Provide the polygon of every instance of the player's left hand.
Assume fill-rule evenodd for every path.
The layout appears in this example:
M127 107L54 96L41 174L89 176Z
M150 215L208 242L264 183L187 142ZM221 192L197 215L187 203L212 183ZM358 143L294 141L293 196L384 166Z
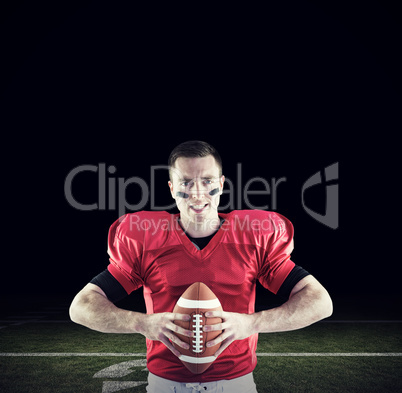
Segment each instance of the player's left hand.
M220 343L222 344L214 356L218 357L233 341L247 338L257 332L255 321L256 321L256 314L244 314L220 311L210 311L205 313L205 317L218 317L222 319L222 322L214 325L204 325L204 331L207 332L222 330L222 333L214 339L205 344L210 347Z

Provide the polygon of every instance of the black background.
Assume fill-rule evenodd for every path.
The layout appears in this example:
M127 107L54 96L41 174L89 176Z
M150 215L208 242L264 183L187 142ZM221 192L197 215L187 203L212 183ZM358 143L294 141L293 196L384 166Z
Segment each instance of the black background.
M257 176L267 179L287 178L278 186L276 211L288 217L295 226L295 249L292 259L315 275L334 296L388 296L393 299L400 295L398 243L399 146L401 91L400 63L399 59L401 28L398 10L386 2L340 3L297 2L280 5L201 5L153 4L146 9L124 3L83 2L77 3L48 3L16 2L1 14L1 34L3 41L3 75L1 89L3 134L2 209L3 225L1 292L5 295L73 295L108 264L106 239L109 227L119 216L118 209L79 211L69 204L64 193L64 183L71 170L82 165L105 165L117 168L107 179L140 177L150 184L152 165L166 165L169 153L178 143L191 139L206 140L217 148L223 158L225 175L237 186L237 164L241 163L243 184ZM337 161L339 168L339 204L339 228L334 230L316 221L306 213L301 202L301 188L309 177ZM73 196L82 203L96 203L98 196L97 173L83 172L73 181ZM325 210L325 187L321 185L310 189L305 195L307 206L322 214ZM153 191L158 205L172 204L167 185L167 173L160 170ZM140 199L138 186L127 186L126 200L135 205ZM249 197L255 205L272 205L271 196ZM236 194L235 207L248 208ZM152 209L149 201L143 209Z

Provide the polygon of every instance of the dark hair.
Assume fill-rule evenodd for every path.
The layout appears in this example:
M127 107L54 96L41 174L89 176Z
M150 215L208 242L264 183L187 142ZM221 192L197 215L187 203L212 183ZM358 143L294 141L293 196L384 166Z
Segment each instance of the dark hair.
M180 144L174 148L169 157L168 162L169 169L174 167L176 160L181 157L190 158L205 157L209 155L213 156L220 170L220 177L222 174L222 160L219 154L215 148L209 144L205 142L196 140L187 141Z

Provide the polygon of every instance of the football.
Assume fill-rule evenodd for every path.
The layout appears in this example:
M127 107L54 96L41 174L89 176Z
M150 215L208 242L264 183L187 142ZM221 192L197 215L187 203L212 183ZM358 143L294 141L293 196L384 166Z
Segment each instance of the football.
M173 312L178 313L191 315L190 321L174 321L177 325L189 330L193 330L194 337L187 337L177 334L180 339L191 346L188 350L182 348L173 343L174 347L182 354L179 358L182 362L192 373L197 374L203 373L212 364L215 359L214 354L219 349L220 344L210 347L206 347L206 343L219 335L222 331L204 332L203 329L204 325L213 325L222 322L221 318L205 318L205 312L218 310L222 311L222 307L220 301L207 285L200 282L196 282L189 287L180 297L175 306Z

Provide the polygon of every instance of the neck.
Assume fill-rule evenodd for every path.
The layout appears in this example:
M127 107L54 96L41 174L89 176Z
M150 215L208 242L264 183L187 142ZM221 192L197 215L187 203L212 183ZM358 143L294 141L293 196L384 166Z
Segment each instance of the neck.
M196 238L201 237L205 237L211 235L217 231L220 227L221 223L219 216L216 213L216 217L205 219L201 221L197 222L198 221L192 221L182 217L180 217L180 223L184 231L190 236Z

